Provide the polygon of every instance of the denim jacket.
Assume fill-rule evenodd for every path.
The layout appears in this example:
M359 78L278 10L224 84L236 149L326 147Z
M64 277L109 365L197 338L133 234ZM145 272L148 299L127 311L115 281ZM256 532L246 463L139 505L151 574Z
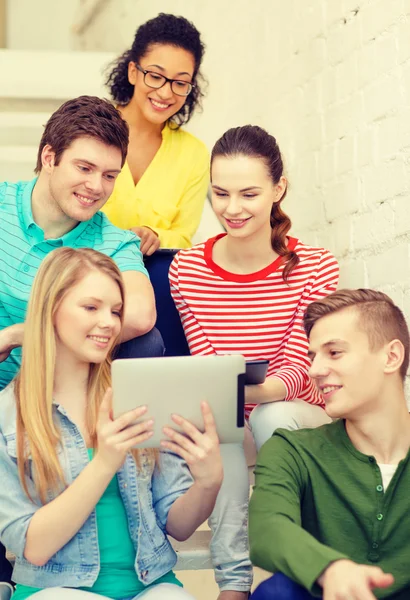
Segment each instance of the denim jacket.
M100 565L95 509L90 515L77 534L42 567L33 565L24 558L24 551L27 531L32 517L41 506L32 478L28 479L28 486L33 502L26 496L19 479L16 456L16 408L12 383L0 393L0 541L17 556L12 578L15 582L35 587L65 586L69 587L92 586L98 576ZM136 549L135 569L140 581L146 585L150 584L173 568L178 559L167 537L165 529L169 510L176 499L187 491L192 483L192 477L185 463L173 453L161 452L158 466L154 467L149 457L143 454L138 469L132 456L128 455L122 467L117 473L120 491L127 516L130 535ZM69 418L62 406L54 405L54 418L61 431L62 443L57 451L67 485L71 484L89 462L86 444L78 428ZM58 495L49 493L48 502Z

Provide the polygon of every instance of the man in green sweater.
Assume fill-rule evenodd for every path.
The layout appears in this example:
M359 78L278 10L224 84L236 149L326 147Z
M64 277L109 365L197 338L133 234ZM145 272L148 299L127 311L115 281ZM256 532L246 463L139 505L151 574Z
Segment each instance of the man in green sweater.
M371 290L342 290L309 305L304 318L304 327L310 343L311 375L324 397L327 414L336 421L315 429L292 431L278 430L262 448L257 459L255 489L251 498L249 527L251 558L254 564L277 574L260 585L251 597L255 600L305 600L318 597L327 600L373 600L378 597L393 600L410 600L410 417L404 394L404 380L409 362L409 333L403 314L385 294Z

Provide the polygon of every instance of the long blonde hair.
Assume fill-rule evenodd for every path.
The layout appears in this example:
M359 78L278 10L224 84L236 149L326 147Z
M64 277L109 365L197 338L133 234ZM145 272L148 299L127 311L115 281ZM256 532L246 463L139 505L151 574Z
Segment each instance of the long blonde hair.
M123 324L124 304L125 297L123 280L119 269L111 258L92 249L75 249L64 247L52 252L43 260L34 281L30 296L25 324L21 369L15 380L15 392L17 412L17 460L20 479L26 494L30 497L27 485L26 477L29 472L29 456L31 456L35 486L41 501L45 504L48 490L63 489L65 485L63 473L57 454L57 448L62 436L53 418L53 392L56 361L56 344L54 324L54 318L63 299L69 290L91 271L98 271L108 276L118 285L123 303L120 313L121 324ZM112 355L115 345L120 340L118 335L107 358L100 364L90 363L87 394L86 425L94 448L97 443L96 427L100 403L107 389L111 384L111 365Z

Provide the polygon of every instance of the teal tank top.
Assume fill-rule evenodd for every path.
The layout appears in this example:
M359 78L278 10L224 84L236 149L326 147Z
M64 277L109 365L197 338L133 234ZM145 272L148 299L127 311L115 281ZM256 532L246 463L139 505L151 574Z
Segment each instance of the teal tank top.
M117 600L134 596L150 587L141 583L138 578L134 567L136 552L129 533L126 513L120 493L117 475L111 481L96 506L96 514L100 560L100 570L97 579L92 587L83 587L79 589L108 597ZM13 600L24 600L41 589L17 584ZM151 584L168 583L183 586L171 571ZM89 458L92 459L94 449L88 449Z

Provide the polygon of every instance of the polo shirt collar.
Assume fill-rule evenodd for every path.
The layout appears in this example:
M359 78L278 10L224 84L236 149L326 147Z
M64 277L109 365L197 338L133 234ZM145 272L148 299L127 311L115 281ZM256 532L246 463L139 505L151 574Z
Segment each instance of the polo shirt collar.
M94 216L87 221L79 222L76 227L71 230L60 238L63 246L76 247L76 241L82 234L89 225L94 224Z
M24 189L22 197L21 215L22 219L22 223L24 228L27 233L31 225L38 227L34 221L32 212L31 203L31 198L33 190L38 178L36 177L27 184Z
M35 238L37 243L38 242L44 241L44 232L37 224L34 220L32 210L32 204L31 200L33 190L38 178L37 177L27 183L23 193L21 210L22 224L26 234L28 234ZM78 223L78 225L64 235L57 239L61 240L63 246L71 246L75 245L75 242L89 225L94 225L94 215L90 220Z

